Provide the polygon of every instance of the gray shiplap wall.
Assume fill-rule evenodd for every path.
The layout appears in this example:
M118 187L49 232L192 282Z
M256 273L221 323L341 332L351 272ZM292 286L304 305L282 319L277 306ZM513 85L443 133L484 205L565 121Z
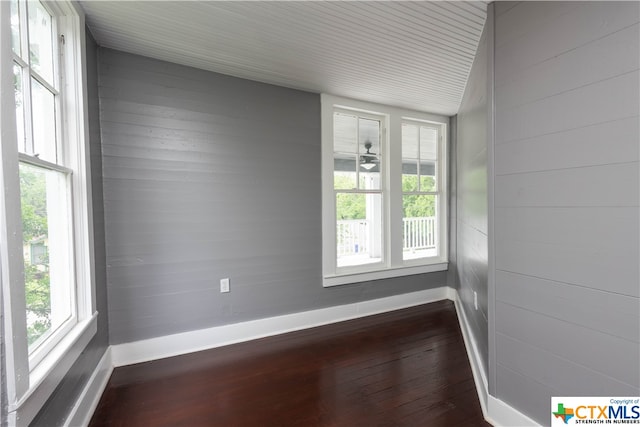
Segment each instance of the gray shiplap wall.
M640 388L639 185L640 2L524 2L501 5L495 24L495 107L496 111L495 168L495 292L496 396L543 424L549 423L550 396L577 396L640 395Z
M4 427L6 424L6 419L8 411L8 405L6 391L6 380L5 357L4 322L4 310L0 310L0 426ZM2 285L2 277L0 274L0 307L4 307ZM0 273L1 271L1 265L0 267Z
M458 290L462 308L468 320L478 349L482 358L482 365L487 375L488 369L488 313L487 304L488 288L487 275L488 271L487 158L488 95L487 81L488 53L487 28L485 27L480 40L477 53L471 70L457 119L456 159L457 205L456 223L457 243L456 273L458 280ZM478 309L474 305L474 291L477 295Z
M91 180L93 198L92 203L93 212L96 289L96 308L98 312L98 328L97 333L78 358L65 377L34 420L31 425L47 427L58 426L63 424L89 378L107 349L109 339L107 309L104 221L102 193L102 178L101 151L97 59L98 46L91 35L87 30L86 56L87 64L87 92L88 98L90 142L89 147L92 173Z
M320 95L234 78L103 48L100 57L100 89L110 337L112 345L198 329L394 295L446 285L446 272L327 288L322 288L321 263L322 255L320 149ZM219 293L219 279L231 277L231 293Z

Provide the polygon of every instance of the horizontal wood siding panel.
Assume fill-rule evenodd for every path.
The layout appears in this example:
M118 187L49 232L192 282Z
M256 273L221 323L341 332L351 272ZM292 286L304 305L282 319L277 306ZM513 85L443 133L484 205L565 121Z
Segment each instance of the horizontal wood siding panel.
M617 164L515 174L497 176L495 180L496 192L495 203L497 207L593 207L621 207L628 206L635 207L639 206L640 184L640 162ZM611 181L616 183L615 191L611 191Z
M527 310L534 311L559 320L579 325L629 341L640 343L640 323L636 322L640 309L640 301L612 292L527 276L498 270L496 274L496 300Z
M640 273L638 269L640 224L638 208L496 208L496 258L496 269L529 275L546 279L610 291L637 298L640 293L638 286Z
M559 132L600 123L638 116L640 109L640 99L637 95L640 91L640 74L636 71L552 96L521 106L496 110L496 145L519 140ZM496 95L501 92L497 88ZM585 106L577 109L576 106Z
M522 2L496 16L496 82L495 199L496 396L544 425L549 423L550 396L640 394L640 271L637 264L640 257L640 97L640 4L636 2Z
M497 33L495 58L498 65L495 70L496 88L498 88L525 70L548 59L566 54L585 45L590 45L590 49L597 52L593 47L596 41L620 30L637 24L640 5L636 2L590 2L590 4L566 2L554 2L550 4L523 2L523 4L497 19L496 29ZM521 29L518 34L502 33L503 23L510 21L511 28L517 26ZM564 78L553 76L554 81ZM570 74L576 68L565 71ZM600 58L594 57L595 62ZM620 62L615 60L616 65Z
M598 396L633 395L635 391L634 387L597 372L554 354L526 344L518 340L498 333L496 337L497 353L502 356L497 361L500 365L519 373L529 378L534 379L554 390L566 389L569 394L573 396L589 395ZM592 381L595 377L599 381Z
M521 336L530 345L561 357L634 387L637 387L637 380L640 376L640 366L637 362L640 357L640 347L637 342L628 341L612 335L599 332L585 326L558 320L542 314L497 301L496 306L496 333L517 339ZM612 348L616 350L616 363L602 363L602 360L610 360ZM504 353L499 355L497 359L514 357Z
M497 364L496 381L496 393L501 399L531 418L538 421L540 425L544 426L549 425L551 400L551 396L561 396L562 392L550 388L533 379L516 372L502 365Z
M564 54L547 60L527 69L503 84L496 96L496 102L505 108L522 105L551 96L638 70L639 66L636 56L633 51L636 47L636 42L640 37L640 25L636 24L604 37L590 44L579 47ZM580 69L581 73L571 73L576 69Z
M637 137L637 132L640 127L640 121L638 116L597 124L511 142L495 146L496 168L496 175L531 172L623 163L639 158L640 147Z
M225 76L110 50L102 49L100 65L100 92L103 150L104 207L111 343L116 344L215 326L367 300L446 285L446 271L324 289L322 285L321 263L322 255L320 153L320 100L318 95ZM231 293L219 293L219 279L231 278Z

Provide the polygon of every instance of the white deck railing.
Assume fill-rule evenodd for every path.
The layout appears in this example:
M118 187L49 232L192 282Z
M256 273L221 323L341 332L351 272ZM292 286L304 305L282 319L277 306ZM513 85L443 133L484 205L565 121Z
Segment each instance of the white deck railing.
M368 253L369 249L369 224L367 220L339 220L337 223L337 253L338 257L351 255L364 254ZM420 217L416 218L403 218L403 250L408 251L435 248L436 239L435 232L435 217Z
M337 253L338 257L359 254L368 252L369 242L368 221L366 220L339 220L337 223Z
M416 218L403 218L403 250L415 250L435 248L436 244L435 225L435 217L420 217Z

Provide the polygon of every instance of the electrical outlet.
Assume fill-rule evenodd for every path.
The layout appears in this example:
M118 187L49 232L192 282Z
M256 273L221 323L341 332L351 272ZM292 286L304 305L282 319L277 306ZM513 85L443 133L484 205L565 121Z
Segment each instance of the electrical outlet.
M478 304L477 293L478 292L474 291L474 304L475 310L478 310Z
M230 279L228 278L224 278L220 280L220 292L222 293L226 293L230 292Z

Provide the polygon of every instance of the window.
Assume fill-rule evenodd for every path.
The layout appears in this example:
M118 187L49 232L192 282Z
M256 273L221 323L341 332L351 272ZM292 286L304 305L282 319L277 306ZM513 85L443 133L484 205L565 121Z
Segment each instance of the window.
M448 118L324 95L322 99L323 252L324 285L329 286L447 269L446 229L446 135Z
M439 200L438 175L437 171L438 165L439 126L415 121L402 121L402 149L403 239L403 260L408 260L433 257L438 255L438 247L439 233L437 207Z
M28 424L87 342L96 331L93 307L92 252L90 242L91 211L89 207L90 193L87 180L89 174L85 146L85 126L83 72L84 25L82 15L71 3L30 0L11 0L0 5L0 27L10 28L11 45L2 45L1 56L2 71L13 73L13 87L5 87L6 78L2 82L2 126L1 175L4 190L0 215L2 230L2 287L10 314L5 317L8 357L14 366L7 366L10 423Z

